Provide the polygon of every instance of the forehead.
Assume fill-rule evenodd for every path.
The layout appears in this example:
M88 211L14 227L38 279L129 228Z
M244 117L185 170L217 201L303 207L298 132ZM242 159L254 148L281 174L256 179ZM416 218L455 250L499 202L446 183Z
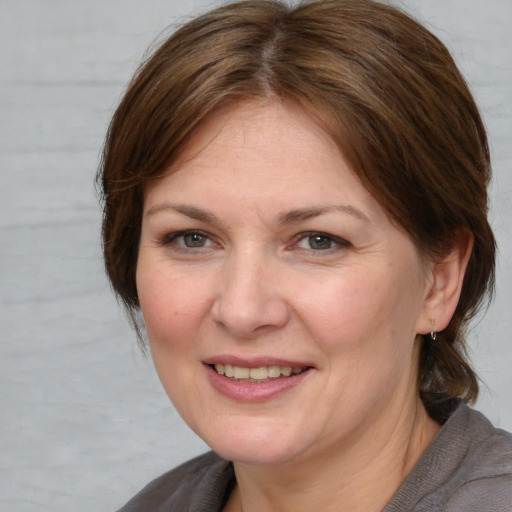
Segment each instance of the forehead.
M170 165L164 178L148 185L145 196L146 211L160 202L188 200L199 206L208 204L217 209L248 210L253 207L259 210L263 216L281 215L281 211L307 207L319 208L341 205L365 212L366 216L381 219L384 214L377 202L361 184L344 159L337 145L315 118L299 106L291 102L263 101L231 105L218 111L196 129L186 142L178 158Z
M198 126L184 144L178 157L169 168L169 172L194 164L194 161L199 161L203 164L213 157L217 158L222 157L229 158L244 153L256 153L257 159L280 160L289 160L291 150L304 156L314 147L322 147L322 151L318 158L326 157L342 159L341 153L332 139L313 116L293 101L282 101L275 99L261 99L226 105L217 110Z

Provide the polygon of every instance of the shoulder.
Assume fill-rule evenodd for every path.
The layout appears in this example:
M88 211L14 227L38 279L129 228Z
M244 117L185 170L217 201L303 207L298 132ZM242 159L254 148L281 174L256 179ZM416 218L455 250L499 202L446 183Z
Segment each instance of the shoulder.
M500 429L495 428L481 413L467 408L464 421L461 421L461 427L467 432L468 438L467 450L463 454L460 462L458 484L447 501L447 510L460 511L497 512L512 512L512 434Z
M495 427L480 413L462 404L452 415L420 459L407 479L386 508L386 512L512 512L512 435Z
M117 512L145 512L149 510L153 512L164 512L209 511L219 510L223 504L225 496L231 489L234 479L234 475L231 463L218 457L215 453L210 452L191 460L168 472L151 482Z

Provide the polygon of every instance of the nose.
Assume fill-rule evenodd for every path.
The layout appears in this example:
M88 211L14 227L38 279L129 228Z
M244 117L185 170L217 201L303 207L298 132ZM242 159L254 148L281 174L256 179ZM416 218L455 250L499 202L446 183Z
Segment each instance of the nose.
M281 293L279 270L272 263L251 255L240 256L231 258L225 265L218 291L214 300L211 311L214 321L230 332L234 336L241 339L250 339L284 326L289 321L289 308Z

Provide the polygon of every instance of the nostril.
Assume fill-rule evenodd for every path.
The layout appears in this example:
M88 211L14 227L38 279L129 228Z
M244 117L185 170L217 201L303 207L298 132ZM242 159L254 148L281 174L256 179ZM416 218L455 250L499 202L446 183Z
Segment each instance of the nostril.
M234 297L221 296L216 300L212 307L211 312L212 318L217 324L239 336L243 337L261 333L266 330L281 327L287 323L288 319L288 309L285 303L277 298L270 298L260 295L255 294L251 297L238 297L236 301Z

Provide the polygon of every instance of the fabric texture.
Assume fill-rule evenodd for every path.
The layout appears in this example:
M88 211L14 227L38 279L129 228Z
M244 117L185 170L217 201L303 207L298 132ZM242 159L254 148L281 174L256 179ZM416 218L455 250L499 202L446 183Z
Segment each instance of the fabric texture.
M512 512L512 435L494 427L482 414L462 404L451 416L422 456L408 477L382 512ZM220 512L235 483L234 469L231 463L210 452L184 464L154 480L117 512Z

